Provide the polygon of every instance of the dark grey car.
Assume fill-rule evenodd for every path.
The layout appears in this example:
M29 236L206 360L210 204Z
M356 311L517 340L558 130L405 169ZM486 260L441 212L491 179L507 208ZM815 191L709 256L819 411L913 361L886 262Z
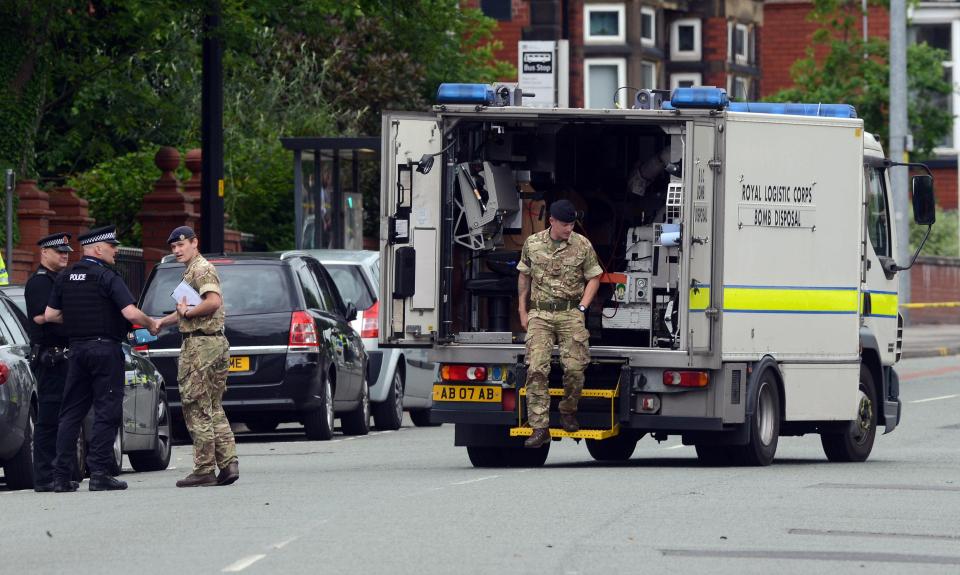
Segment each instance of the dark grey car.
M171 452L171 436L169 406L163 377L153 364L136 349L127 344L122 344L125 357L124 371L125 377L122 424L114 444L114 456L111 473L119 474L122 467L122 456L126 454L134 471L154 471L166 469L169 464ZM86 462L87 439L90 435L93 420L92 409L85 419L78 444L78 479L87 475ZM3 286L2 290L17 307L17 319L26 322L23 286Z
M29 349L28 338L21 322L25 320L22 313L8 297L0 294L0 465L3 469L8 489L27 489L33 487L33 470L32 443L37 401L35 380L29 366Z

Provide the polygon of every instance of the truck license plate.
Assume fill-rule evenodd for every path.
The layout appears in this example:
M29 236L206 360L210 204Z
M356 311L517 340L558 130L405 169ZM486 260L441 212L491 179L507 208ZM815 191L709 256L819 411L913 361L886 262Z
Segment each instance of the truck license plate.
M239 356L235 357L230 357L229 370L231 372L245 371L249 371L250 367L250 361L249 357L245 356Z
M433 388L433 401L479 402L501 402L502 387L488 385L480 386L458 385L435 385Z

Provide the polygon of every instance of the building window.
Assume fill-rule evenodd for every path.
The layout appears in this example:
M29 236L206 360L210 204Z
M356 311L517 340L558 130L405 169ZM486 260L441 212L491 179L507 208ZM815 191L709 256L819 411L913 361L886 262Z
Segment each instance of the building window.
M657 72L656 63L647 61L642 61L640 68L640 89L657 89Z
M671 90L679 88L693 87L702 85L702 77L700 73L679 73L675 74L672 74L670 78L670 86Z
M641 9L641 45L652 46L656 44L656 13L655 8L644 6Z
M671 59L681 61L701 60L701 23L699 19L683 19L673 22L671 36Z
M750 28L746 25L742 24L735 24L733 28L732 49L733 61L738 64L746 64L750 62L751 40Z
M586 108L605 108L610 109L615 108L617 103L622 107L626 107L627 90L619 90L626 85L626 59L584 59L584 91Z
M944 79L954 85L954 59L958 55L954 55L952 49L953 25L959 22L941 24L926 24L911 26L908 32L911 43L925 43L934 48L945 50L947 57L942 63ZM952 113L955 108L956 93L939 96L935 105ZM960 122L955 122L953 131L947 135L938 143L937 148L954 149L956 140L955 136L960 126Z
M512 18L512 0L481 0L480 5L481 11L488 17L501 21L510 21Z
M584 42L591 44L622 44L626 42L625 5L621 4L585 4L584 9Z
M751 99L751 79L737 76L732 79L732 99L736 101L747 101Z

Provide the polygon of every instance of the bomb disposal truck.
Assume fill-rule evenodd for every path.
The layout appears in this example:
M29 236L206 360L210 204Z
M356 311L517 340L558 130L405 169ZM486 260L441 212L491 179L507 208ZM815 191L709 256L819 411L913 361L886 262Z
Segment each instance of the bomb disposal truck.
M551 405L551 437L583 439L596 460L626 460L644 434L659 440L678 434L706 465L768 465L774 457L779 437L818 433L830 461L864 461L870 454L879 425L892 432L902 416L896 365L901 353L902 319L898 312L898 273L913 264L894 260L898 245L907 241L893 226L893 194L887 172L893 165L850 105L731 103L720 88L681 88L668 93L641 90L632 109L545 109L522 106L522 93L513 85L442 85L432 114L388 113L383 117L380 346L426 347L437 366L431 420L455 424L455 445L465 446L474 466L542 466L550 446L524 450L521 443L532 431L526 422L524 340L517 317L517 263L523 239L546 226L545 208L554 200L567 197L583 212L576 229L591 241L604 268L600 290L586 316L591 357L578 416L582 430L571 434L560 429L555 396ZM934 224L933 178L928 171L912 177L914 219L921 225ZM556 350L550 375L551 395L560 396L562 369Z

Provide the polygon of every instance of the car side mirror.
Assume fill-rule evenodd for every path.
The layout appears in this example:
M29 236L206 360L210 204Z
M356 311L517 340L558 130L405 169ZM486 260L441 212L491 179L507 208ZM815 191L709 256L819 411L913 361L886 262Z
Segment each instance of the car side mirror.
M357 317L357 310L356 305L352 302L347 302L346 305L345 316L347 321L354 321Z
M935 199L933 182L933 178L928 175L916 175L912 177L912 195L914 218L916 224L921 225L931 225L935 223Z

